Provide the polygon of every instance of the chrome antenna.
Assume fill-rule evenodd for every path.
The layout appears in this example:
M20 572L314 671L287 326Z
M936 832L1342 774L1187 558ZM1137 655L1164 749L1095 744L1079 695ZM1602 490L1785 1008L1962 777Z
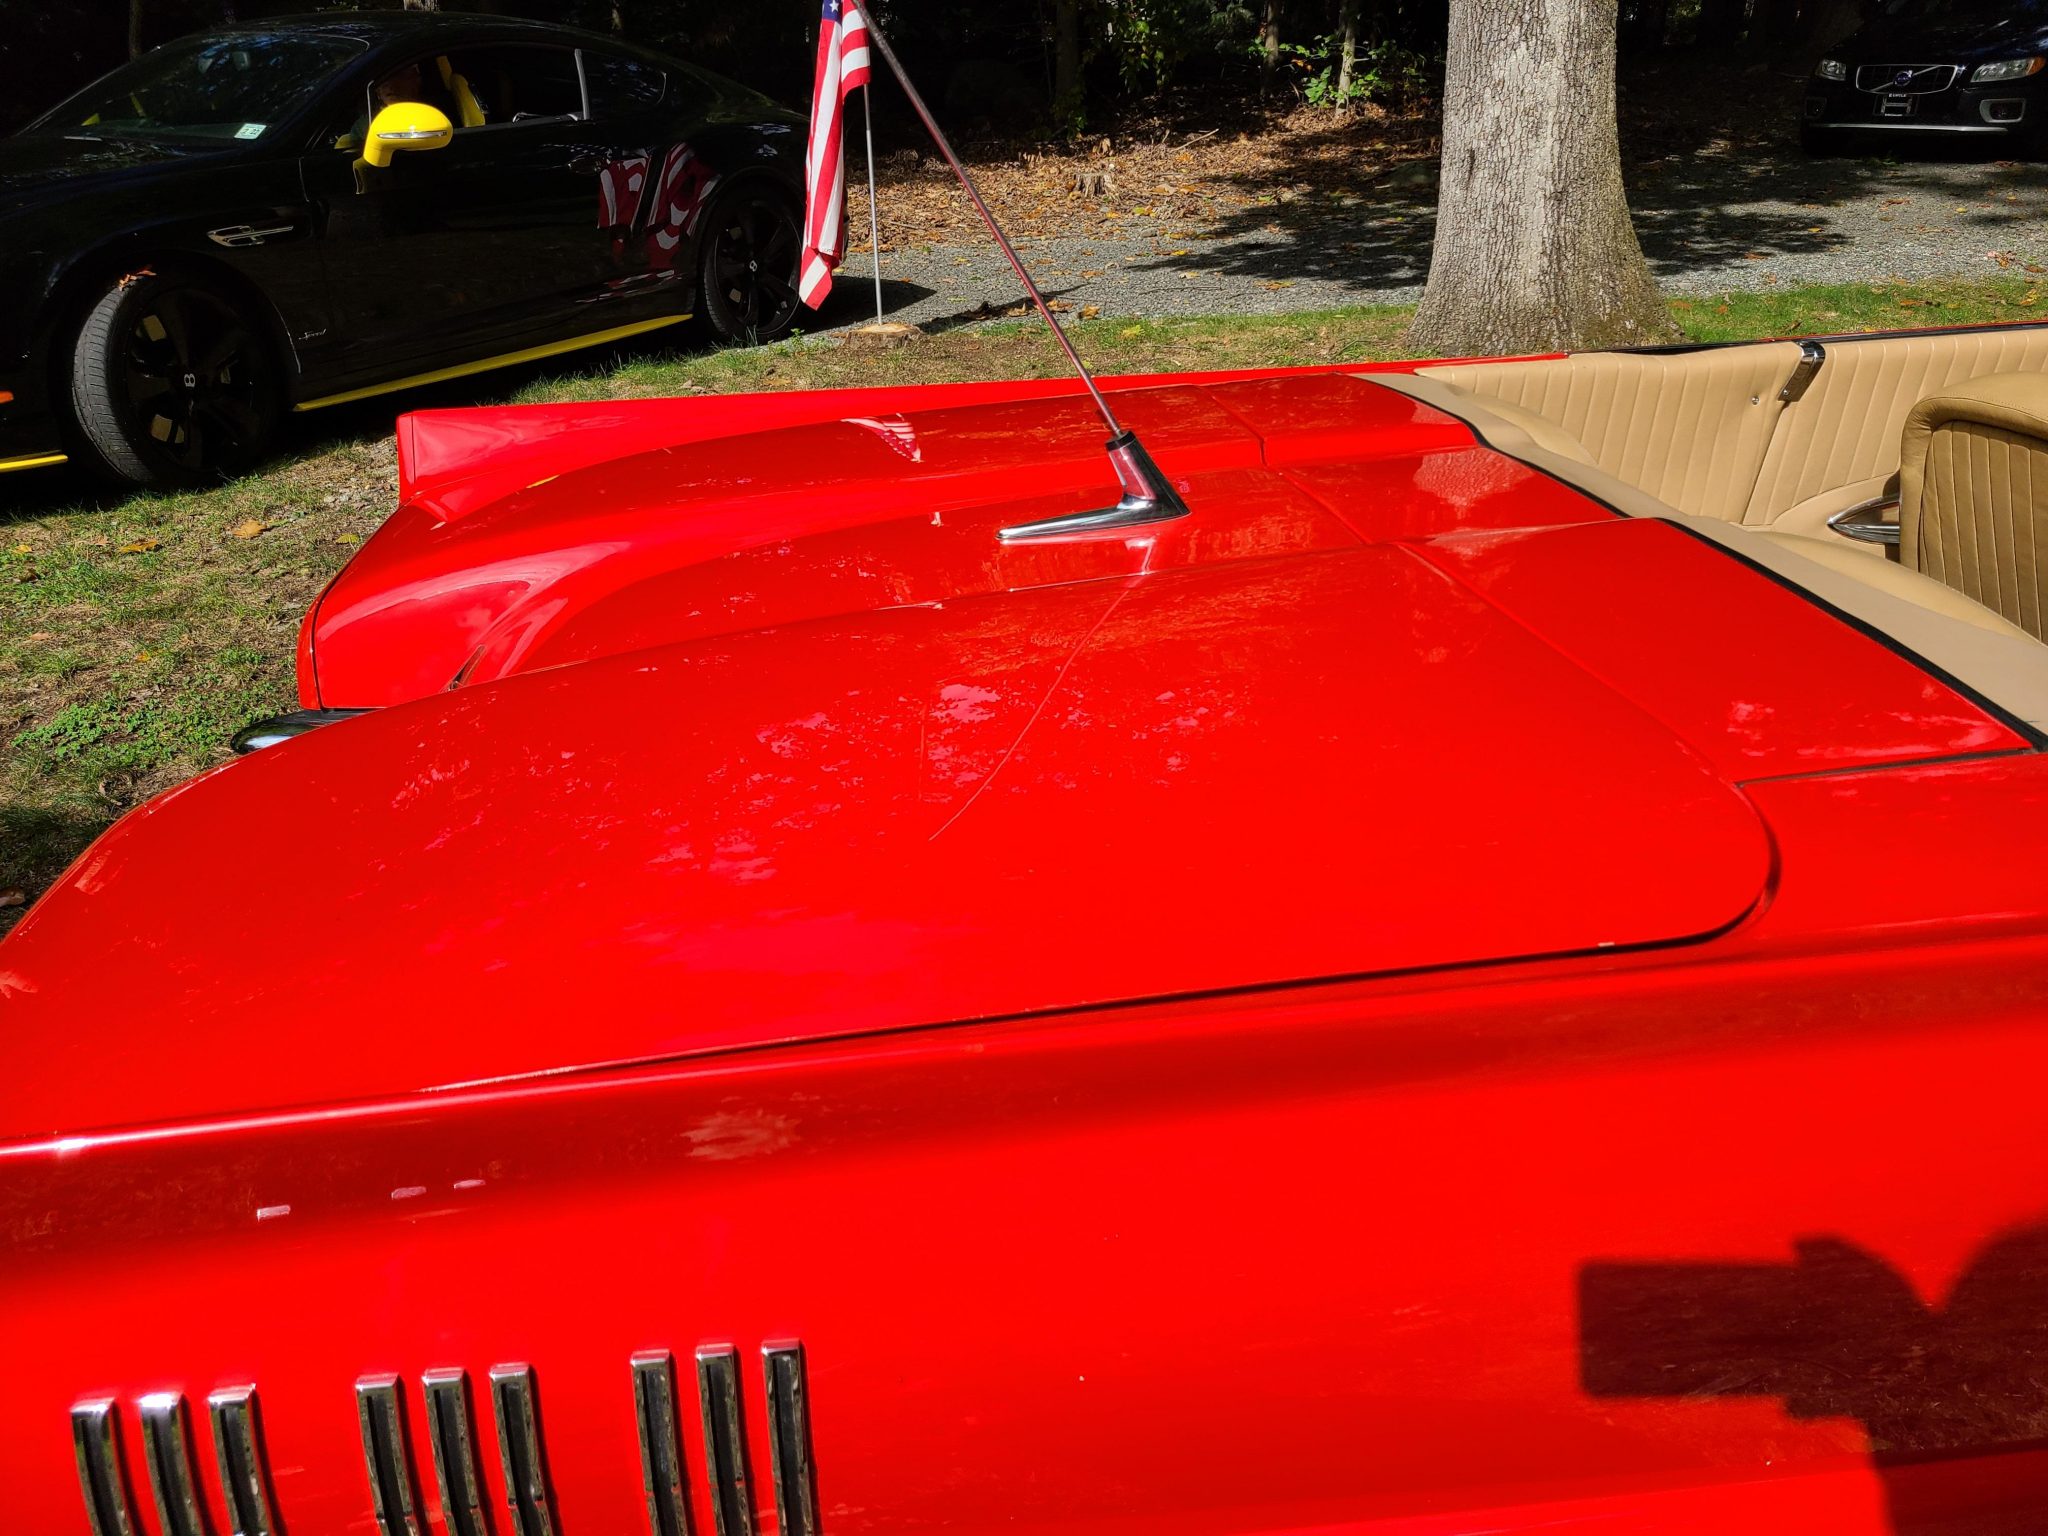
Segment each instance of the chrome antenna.
M1114 507L1004 528L998 536L1005 542L1018 542L1167 521L1188 515L1189 510L1134 434L1120 422L981 195L965 167L891 48L872 11L864 3L859 9L869 37L907 95L916 114L946 160L1094 402L1112 436L1105 447L1124 493Z

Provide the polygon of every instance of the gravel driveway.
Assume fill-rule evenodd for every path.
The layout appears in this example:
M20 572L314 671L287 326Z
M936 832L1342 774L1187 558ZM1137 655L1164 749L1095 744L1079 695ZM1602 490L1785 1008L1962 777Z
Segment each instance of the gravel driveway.
M1690 293L1884 279L1995 275L2006 266L2048 265L2048 176L2041 165L1859 159L1808 160L1791 147L1735 149L1723 141L1636 167L1630 195L1647 256L1667 292ZM1092 305L1104 316L1275 312L1361 304L1414 302L1420 295L1434 223L1434 188L1428 175L1412 173L1382 181L1362 197L1320 198L1279 193L1271 205L1242 210L1200 229L1132 217L1112 238L1060 238L1022 243L1023 254L1043 287L1077 313ZM989 317L1019 302L1022 292L992 243L884 250L884 303L893 318L942 327ZM874 312L867 250L853 251L822 317L824 328L861 323Z

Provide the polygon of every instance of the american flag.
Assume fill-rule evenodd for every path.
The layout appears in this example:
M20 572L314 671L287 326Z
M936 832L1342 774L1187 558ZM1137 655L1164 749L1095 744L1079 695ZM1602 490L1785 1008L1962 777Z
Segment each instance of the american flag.
M815 83L807 153L807 202L799 294L804 303L816 309L830 290L832 270L844 255L846 244L843 150L844 102L851 91L869 82L868 30L856 0L823 0Z

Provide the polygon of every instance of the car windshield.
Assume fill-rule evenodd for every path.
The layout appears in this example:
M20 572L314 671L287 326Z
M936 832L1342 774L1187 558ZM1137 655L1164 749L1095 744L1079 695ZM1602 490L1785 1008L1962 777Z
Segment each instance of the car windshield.
M1877 13L1888 18L1980 20L1990 23L2010 18L2027 18L2048 14L2048 0L1882 0Z
M142 136L199 136L254 140L304 105L336 70L363 50L364 44L344 38L280 32L249 32L188 40L164 46L107 75L38 120L32 128L45 131L95 128Z

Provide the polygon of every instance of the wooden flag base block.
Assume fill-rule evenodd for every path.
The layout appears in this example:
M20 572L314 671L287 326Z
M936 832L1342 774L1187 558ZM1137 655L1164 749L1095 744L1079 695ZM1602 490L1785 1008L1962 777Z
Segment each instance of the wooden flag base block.
M908 323L892 321L878 321L855 328L848 336L858 344L886 349L901 346L923 335L921 328Z

